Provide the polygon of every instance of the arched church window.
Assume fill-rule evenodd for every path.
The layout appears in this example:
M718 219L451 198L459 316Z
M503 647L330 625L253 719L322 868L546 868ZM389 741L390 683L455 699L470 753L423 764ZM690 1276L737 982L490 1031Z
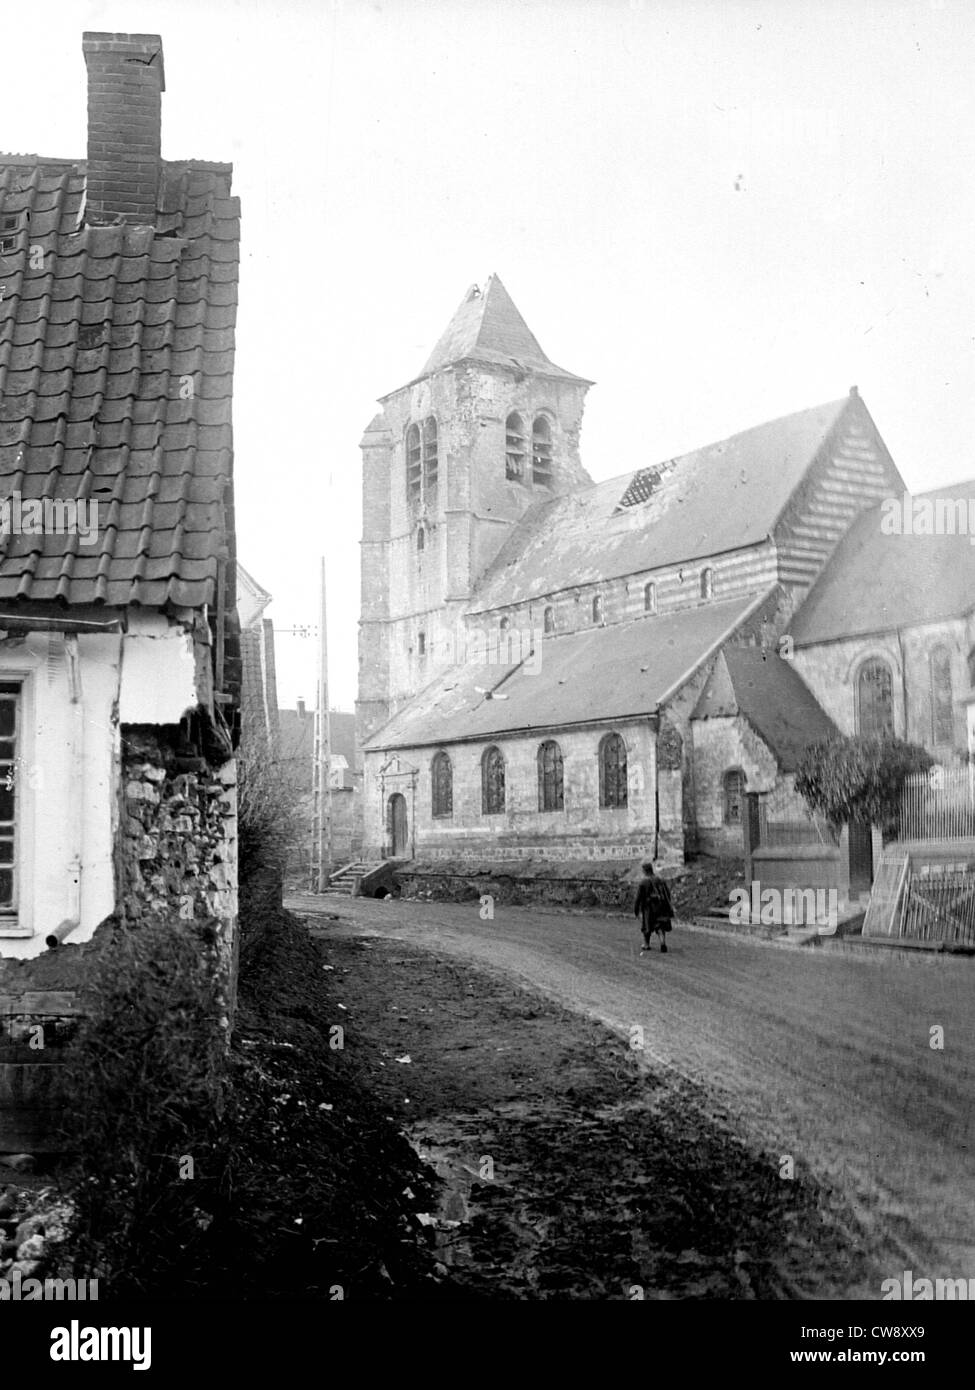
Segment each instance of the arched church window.
M438 428L435 418L431 416L423 424L423 461L424 501L430 506L435 505L438 480Z
M539 747L537 755L538 785L538 810L544 812L564 810L563 765L562 752L557 742L551 740L542 743Z
M743 804L745 789L745 781L743 773L738 767L725 772L723 779L723 820L726 825L738 826L742 824L743 816Z
M481 764L482 778L482 814L489 815L504 813L505 808L505 762L501 751L495 746L491 746L484 751Z
M602 738L599 747L599 790L600 806L604 808L620 809L627 807L628 797L627 770L627 756L625 742L619 734L612 732Z
M526 444L522 417L516 411L507 416L505 428L506 435L505 474L507 480L524 481Z
M421 526L417 529L416 544L417 552L425 550L425 529Z
M654 615L657 611L657 597L656 584L652 582L648 582L644 588L644 611Z
M422 483L422 457L420 433L418 424L411 424L408 429L406 435L407 494L409 503L417 504L421 501Z
M950 650L945 645L938 645L930 653L929 664L932 719L932 740L935 745L951 745L954 739L954 717L951 660Z
M714 592L714 573L712 568L706 567L701 571L700 590L702 599L712 599Z
M534 419L532 437L532 478L535 485L550 487L552 479L552 441L550 424L546 416L539 416Z
M450 758L445 751L441 750L434 755L431 765L432 805L432 813L434 817L443 817L452 815L452 767Z
M600 625L603 621L603 605L601 596L595 595L592 601L592 621L594 625Z
M860 668L857 679L857 721L858 733L865 737L892 737L894 733L893 700L893 682L890 666L883 659L873 658L864 663Z
M548 606L544 609L543 620L543 630L545 634L550 634L555 632L555 614L553 606Z

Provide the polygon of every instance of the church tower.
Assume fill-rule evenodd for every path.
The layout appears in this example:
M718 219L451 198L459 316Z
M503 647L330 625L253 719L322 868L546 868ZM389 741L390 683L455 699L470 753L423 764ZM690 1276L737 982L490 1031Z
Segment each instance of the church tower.
M528 509L559 495L592 485L579 460L579 438L585 395L591 382L554 365L546 356L496 274L482 288L471 286L417 379L380 400L381 409L363 436L363 520L359 657L358 738L363 741L452 661L457 635L478 582Z

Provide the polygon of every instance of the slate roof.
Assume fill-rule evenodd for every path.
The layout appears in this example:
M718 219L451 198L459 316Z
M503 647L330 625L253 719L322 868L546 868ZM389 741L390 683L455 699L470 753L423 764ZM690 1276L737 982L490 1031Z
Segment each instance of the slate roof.
M446 367L469 360L512 368L527 368L540 374L582 381L586 380L555 366L545 354L498 277L493 274L487 280L483 291L476 285L471 286L423 368L420 379Z
M829 435L846 411L866 411L858 398L847 397L772 421L660 465L655 471L644 467L584 490L535 505L523 517L484 576L471 607L472 613L535 599L559 590L714 555L765 540Z
M231 165L163 161L156 226L79 226L85 183L85 162L0 156L0 497L87 499L98 504L97 544L83 544L79 535L0 536L0 599L89 604L199 607L214 601L218 558L229 554L228 605L233 603L232 443L231 402L239 252L239 201L230 195Z
M497 736L512 732L640 716L655 712L767 596L708 603L679 613L640 618L625 624L562 635L538 636L540 658L508 666L471 662L451 668L417 696L366 743L367 750L435 744Z
M817 579L788 629L798 647L925 624L966 615L975 608L975 546L968 534L942 535L884 534L881 527L885 515L881 504L860 514L838 546L825 572ZM975 480L917 495L914 500L924 499L965 502L967 516L975 511Z
M836 726L791 664L773 649L766 653L759 648L728 644L723 649L702 691L692 717L699 720L720 716L743 716L775 755L780 767L787 772L794 772L807 745L836 733Z

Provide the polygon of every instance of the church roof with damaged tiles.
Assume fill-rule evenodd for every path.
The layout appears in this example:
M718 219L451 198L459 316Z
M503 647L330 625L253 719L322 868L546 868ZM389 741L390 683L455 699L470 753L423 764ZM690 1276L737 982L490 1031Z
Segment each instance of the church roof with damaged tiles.
M859 397L850 396L769 422L651 468L644 467L585 489L531 506L500 551L479 586L470 611L481 612L526 601L569 588L727 552L766 540L831 433L847 411L870 419Z
M666 703L767 596L707 603L692 609L564 635L536 635L536 652L512 665L491 664L482 651L472 651L466 664L453 666L415 697L364 745L367 750L440 744L569 725L645 716Z
M90 226L84 223L85 162L0 156L0 499L97 501L97 540L89 545L80 534L0 534L0 599L126 605L199 607L214 600L218 563L232 547L232 441L231 404L239 251L239 201L230 195L231 165L196 162L163 162L155 227L131 225Z

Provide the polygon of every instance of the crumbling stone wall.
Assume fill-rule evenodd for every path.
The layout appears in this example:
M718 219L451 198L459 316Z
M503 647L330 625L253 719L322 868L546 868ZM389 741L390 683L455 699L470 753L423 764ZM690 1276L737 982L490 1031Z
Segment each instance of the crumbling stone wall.
M122 726L121 804L116 867L118 915L125 926L155 919L197 921L212 928L219 965L226 975L228 1020L233 1011L237 945L237 836L236 765L232 759L219 765L183 751L176 736L178 731Z
M129 747L123 755L122 779L124 808L119 847L121 878L120 909L123 920L133 922L152 917L169 917L232 920L236 914L236 808L234 762L215 768L201 758L177 760L162 741L122 734Z

